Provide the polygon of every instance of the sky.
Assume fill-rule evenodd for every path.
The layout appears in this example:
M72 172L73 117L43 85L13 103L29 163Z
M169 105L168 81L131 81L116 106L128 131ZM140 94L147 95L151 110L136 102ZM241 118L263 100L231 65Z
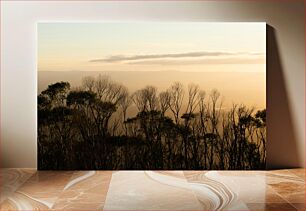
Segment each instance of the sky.
M237 72L242 71L265 72L266 35L266 23L235 23L203 22L101 22L99 23L38 23L37 31L38 35L38 71L167 71L200 72Z
M228 106L234 103L241 103L258 108L266 108L266 24L253 22L244 23L200 22L135 22L59 23L38 23L37 29L38 37L38 92L44 90L49 84L64 80L69 82L74 87L81 85L82 77L90 75L95 76L102 74L106 74L116 81L126 86L131 93L148 85L156 86L159 91L167 89L174 81L179 81L187 88L189 83L197 83L206 93L215 88L219 90L224 97Z

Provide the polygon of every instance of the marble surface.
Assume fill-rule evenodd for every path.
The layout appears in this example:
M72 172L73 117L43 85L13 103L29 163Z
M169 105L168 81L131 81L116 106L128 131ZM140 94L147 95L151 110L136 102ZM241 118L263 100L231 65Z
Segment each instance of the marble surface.
M37 171L33 169L0 169L1 187L0 210L278 210L305 210L305 169L291 169L268 171Z

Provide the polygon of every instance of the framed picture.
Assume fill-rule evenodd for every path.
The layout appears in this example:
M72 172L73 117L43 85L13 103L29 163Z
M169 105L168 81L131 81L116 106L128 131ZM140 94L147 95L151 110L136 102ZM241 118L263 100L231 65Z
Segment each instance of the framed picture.
M38 99L37 103L38 117L38 169L66 170L79 169L140 170L217 169L221 170L236 169L264 169L266 161L266 23L196 22L102 22L74 23L38 23Z

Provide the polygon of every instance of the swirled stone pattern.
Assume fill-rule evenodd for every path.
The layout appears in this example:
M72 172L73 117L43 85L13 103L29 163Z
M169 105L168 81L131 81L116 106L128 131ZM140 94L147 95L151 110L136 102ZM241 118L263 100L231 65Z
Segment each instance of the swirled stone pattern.
M122 210L220 210L305 210L305 169L296 169L265 171L37 171L33 169L0 169L1 186L0 210Z

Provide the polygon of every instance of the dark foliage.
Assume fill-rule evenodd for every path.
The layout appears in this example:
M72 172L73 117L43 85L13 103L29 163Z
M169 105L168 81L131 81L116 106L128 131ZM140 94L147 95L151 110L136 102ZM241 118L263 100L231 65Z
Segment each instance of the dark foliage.
M100 76L96 78L88 77L84 78L82 87L71 91L69 82L61 82L49 85L38 97L38 163L39 169L160 169L264 169L266 157L266 110L259 110L254 115L254 110L241 105L233 105L231 109L223 110L219 92L214 90L205 99L205 92L201 91L197 85L188 86L186 109L184 105L184 91L181 83L174 83L168 90L157 95L157 88L149 86L130 95L125 87L112 81L108 77ZM127 109L133 105L138 108L138 113L133 117L127 118Z

